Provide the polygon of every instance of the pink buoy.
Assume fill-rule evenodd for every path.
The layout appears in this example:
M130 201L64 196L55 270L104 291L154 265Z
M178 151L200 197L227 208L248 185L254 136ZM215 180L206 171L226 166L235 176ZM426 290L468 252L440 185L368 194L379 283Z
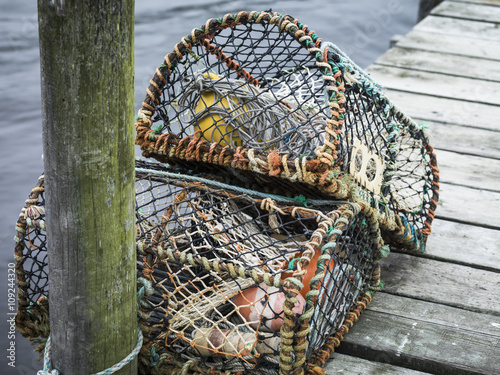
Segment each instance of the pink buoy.
M251 327L257 330L273 332L279 331L284 322L283 317L283 306L285 302L285 295L278 288L262 283L255 287L248 288L235 295L233 300L240 314L244 320L248 322ZM295 304L293 310L295 314L302 314L305 304L305 300L302 295L298 294L297 297L298 301Z

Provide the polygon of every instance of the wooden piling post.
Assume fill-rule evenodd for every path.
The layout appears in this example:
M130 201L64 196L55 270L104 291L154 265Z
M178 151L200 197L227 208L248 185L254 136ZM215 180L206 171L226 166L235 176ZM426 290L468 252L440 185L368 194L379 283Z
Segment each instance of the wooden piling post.
M443 1L444 0L420 0L419 6L419 10L417 20L417 22L419 22L430 14L433 9Z
M134 0L38 0L42 90L42 101L49 266L49 290L51 341L51 366L65 375L92 374L106 369L125 358L137 345L135 232L134 129ZM137 360L134 360L116 374L137 374Z

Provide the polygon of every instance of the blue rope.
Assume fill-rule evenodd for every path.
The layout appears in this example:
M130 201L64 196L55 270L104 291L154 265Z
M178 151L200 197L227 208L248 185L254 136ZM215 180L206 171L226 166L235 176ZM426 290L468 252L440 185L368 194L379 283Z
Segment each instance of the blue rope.
M417 231L415 227L411 224L408 221L405 216L400 216L402 223L404 227L404 233L401 235L394 235L394 237L407 245L411 245L416 252L420 254L425 253L426 247L422 237L422 233ZM406 236L411 235L409 242L403 240Z
M112 374L116 372L121 369L133 360L137 355L142 347L143 343L143 337L141 329L138 326L138 336L137 343L135 347L129 355L118 363L107 369L103 371L99 372L93 375L107 375ZM36 375L58 375L61 373L56 369L49 370L51 366L50 363L50 335L46 344L44 355L44 363L43 370L38 371Z
M55 369L51 370L50 369L50 336L49 336L46 343L44 355L44 363L43 370L38 371L36 375L60 375L59 371Z

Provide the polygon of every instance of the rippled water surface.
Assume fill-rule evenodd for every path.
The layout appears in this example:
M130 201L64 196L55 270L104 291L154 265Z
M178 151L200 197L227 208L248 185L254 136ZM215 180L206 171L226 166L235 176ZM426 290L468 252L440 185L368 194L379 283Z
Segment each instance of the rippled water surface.
M0 225L0 367L2 374L33 374L42 368L42 363L37 361L38 354L33 353L28 341L18 334L15 340L16 368L8 367L7 353L11 342L8 337L7 274L8 264L13 262L15 223L24 202L42 170L42 141L37 12L35 0L0 1ZM135 48L135 97L137 110L145 96L145 90L156 67L160 65L165 54L173 49L174 44L194 28L204 24L207 19L242 10L270 10L291 14L316 32L321 38L338 44L359 66L366 67L388 48L390 38L395 34L406 34L416 22L418 0L385 0L339 1L316 0L286 1L227 0L223 1L211 0L145 0L136 2Z

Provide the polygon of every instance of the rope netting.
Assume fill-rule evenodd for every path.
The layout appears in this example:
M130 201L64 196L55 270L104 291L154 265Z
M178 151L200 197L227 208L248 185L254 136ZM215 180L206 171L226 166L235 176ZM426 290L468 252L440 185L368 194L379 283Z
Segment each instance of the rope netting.
M301 193L307 197L321 194L338 199L354 200L356 188L365 190L381 213L387 208L397 215L398 228L413 232L422 249L428 235L438 199L438 172L434 155L423 126L418 125L396 108L385 96L378 85L334 45L323 41L312 31L293 17L263 12L241 12L211 20L182 39L166 57L152 79L136 123L137 140L145 155L167 163L194 167L204 164L243 181L256 178L285 192L290 191L287 182L306 186ZM395 240L390 231L384 236Z
M168 165L136 161L136 211L139 325L145 338L139 357L141 373L246 373L271 374L309 371L316 375L380 286L380 260L389 253L389 245L411 252L424 252L438 198L439 172L425 129L396 108L374 81L333 44L321 40L313 31L292 17L264 12L242 12L209 21L179 42L156 71L136 123L137 139L145 155ZM27 201L17 224L16 267L19 289L18 330L43 348L49 333L48 280L43 176Z
M371 298L371 294L379 287L379 261L383 255L379 230L375 222L363 213L359 205L348 202L324 201L309 201L307 207L296 203L293 199L251 191L193 175L182 176L179 171L148 163L136 162L136 210L139 322L144 338L140 359L142 373L168 374L190 362L198 372L221 371L277 374L280 368L303 366L313 367L324 362L329 353L325 348L328 341L340 335ZM19 217L16 254L19 294L17 324L19 331L43 348L49 329L47 256L44 214L44 186L42 176Z

